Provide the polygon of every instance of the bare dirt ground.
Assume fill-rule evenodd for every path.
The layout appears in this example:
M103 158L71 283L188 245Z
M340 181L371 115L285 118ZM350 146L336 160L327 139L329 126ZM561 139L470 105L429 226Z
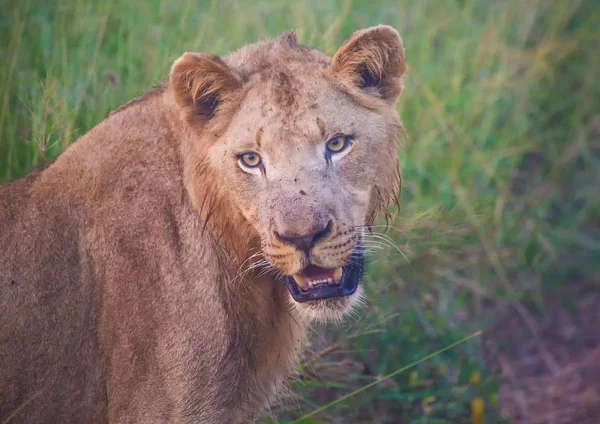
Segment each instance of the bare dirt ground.
M501 377L500 401L502 415L514 424L600 424L600 292L597 284L584 287L579 283L573 283L564 299L574 299L570 304L558 296L548 296L545 300L542 313L530 312L534 327L533 332L523 324L522 317L515 314L505 317L487 336L491 364Z

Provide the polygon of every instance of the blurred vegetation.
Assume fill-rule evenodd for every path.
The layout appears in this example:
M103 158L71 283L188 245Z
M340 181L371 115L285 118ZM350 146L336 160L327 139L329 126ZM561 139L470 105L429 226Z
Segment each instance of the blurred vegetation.
M390 245L372 257L366 285L370 297L359 318L338 329L316 330L312 347L302 360L300 377L293 385L289 398L266 415L265 422L290 422L343 394L363 386L473 332L493 325L506 313L517 313L528 327L528 309L544 311L543 292L565 293L570 282L592 283L600 265L600 160L599 7L593 0L561 2L543 0L519 1L431 0L309 1L171 1L119 2L108 0L0 0L0 181L8 181L46 164L115 108L147 90L167 75L172 61L188 50L224 54L247 43L296 28L300 41L332 53L356 29L382 23L393 25L404 36L409 70L399 108L406 130L402 209L380 240ZM300 422L443 423L483 422L498 422L498 381L486 364L484 338L454 348Z

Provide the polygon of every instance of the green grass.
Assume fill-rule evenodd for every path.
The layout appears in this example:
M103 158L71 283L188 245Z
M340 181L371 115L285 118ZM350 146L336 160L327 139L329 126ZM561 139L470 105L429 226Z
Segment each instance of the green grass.
M408 134L403 160L405 171L401 212L386 233L403 253L390 247L372 259L366 285L370 300L357 319L340 328L315 332L313 350L328 355L307 354L301 365L301 377L292 385L296 395L267 415L264 422L291 422L315 409L491 324L508 311L522 311L522 305L543 310L543 291L563 293L570 281L589 281L599 268L600 232L600 158L599 9L592 0L566 2L532 1L414 0L236 2L230 1L148 1L144 2L0 0L0 181L11 180L47 163L119 105L143 93L167 75L172 61L188 50L224 54L247 43L295 28L301 40L331 53L356 29L382 23L397 27L405 41L409 71L399 109ZM470 423L470 402L475 396L485 400L488 422L497 422L498 379L487 370L481 339L456 347L301 422L436 423ZM468 384L475 372L483 376L479 385Z

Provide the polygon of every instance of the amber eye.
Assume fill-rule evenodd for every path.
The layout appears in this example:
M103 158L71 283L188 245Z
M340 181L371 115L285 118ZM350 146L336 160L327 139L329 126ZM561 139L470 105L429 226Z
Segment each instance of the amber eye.
M260 166L262 162L260 157L257 153L251 152L246 152L248 153L244 153L239 156L239 160L241 164L242 165L248 168L256 168Z
M352 143L349 136L343 135L337 135L327 142L327 153L339 153L347 149Z
M350 144L349 137L345 136L336 136L328 141L326 145L328 152L333 153L338 153L346 149Z

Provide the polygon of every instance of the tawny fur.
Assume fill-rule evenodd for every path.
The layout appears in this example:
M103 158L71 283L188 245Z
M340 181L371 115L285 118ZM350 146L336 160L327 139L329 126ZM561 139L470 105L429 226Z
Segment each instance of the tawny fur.
M279 278L300 271L310 263L330 269L346 265L361 239L362 229L396 200L401 184L397 157L400 122L393 106L402 88L404 53L400 38L393 28L381 26L358 32L331 58L320 52L297 44L294 34L287 34L274 41L247 46L224 58L188 52L175 62L167 83L119 109L75 143L45 170L0 187L0 423L242 423L255 421L293 370L296 356L306 337L306 327L312 319L340 319L359 298L360 290L353 296L297 305ZM281 241L277 234L304 235L331 221L331 231L308 254ZM324 155L327 140L339 133L353 136L353 149L341 160L328 162ZM258 174L241 170L236 155L249 150L260 153L265 167Z

